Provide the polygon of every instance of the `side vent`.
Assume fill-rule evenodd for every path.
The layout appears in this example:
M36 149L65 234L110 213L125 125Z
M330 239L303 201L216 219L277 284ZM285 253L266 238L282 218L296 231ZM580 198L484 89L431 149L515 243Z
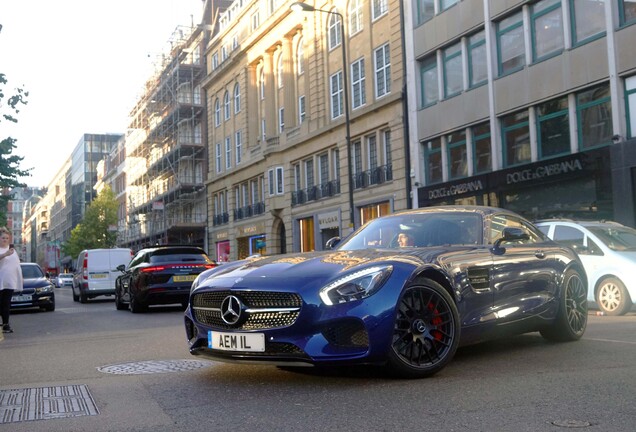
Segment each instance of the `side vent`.
M468 269L467 274L470 283L474 290L479 291L486 291L490 290L490 282L489 267L474 267Z

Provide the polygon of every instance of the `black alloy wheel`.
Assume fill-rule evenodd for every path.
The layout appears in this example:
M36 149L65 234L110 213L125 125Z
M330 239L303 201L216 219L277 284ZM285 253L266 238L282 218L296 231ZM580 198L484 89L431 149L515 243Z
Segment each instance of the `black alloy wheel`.
M422 279L418 284L408 287L403 293L398 303L391 348L389 354L389 367L391 371L401 376L412 377L416 378L429 376L441 370L453 357L459 344L460 334L459 316L456 305L448 292L440 284L428 279Z
M573 270L568 270L565 274L559 301L559 309L556 319L552 325L541 330L541 335L546 339L559 342L574 341L580 339L584 333L587 325L588 312L587 303L587 287L579 273Z

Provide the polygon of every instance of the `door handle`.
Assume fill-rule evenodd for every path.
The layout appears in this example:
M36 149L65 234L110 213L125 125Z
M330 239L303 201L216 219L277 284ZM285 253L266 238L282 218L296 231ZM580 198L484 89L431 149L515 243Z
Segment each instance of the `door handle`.
M538 251L535 251L535 257L541 259L545 258L546 255L544 251L540 250L536 250Z

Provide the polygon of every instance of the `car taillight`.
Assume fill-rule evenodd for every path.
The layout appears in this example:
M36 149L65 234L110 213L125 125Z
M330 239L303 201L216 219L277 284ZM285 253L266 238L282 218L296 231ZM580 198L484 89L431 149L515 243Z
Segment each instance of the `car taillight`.
M166 269L166 266L151 266L153 267L148 267L141 269L142 274L143 273L147 273L156 272L162 271Z
M82 273L83 279L88 280L87 260L87 257L85 257L85 259L83 261L83 268Z

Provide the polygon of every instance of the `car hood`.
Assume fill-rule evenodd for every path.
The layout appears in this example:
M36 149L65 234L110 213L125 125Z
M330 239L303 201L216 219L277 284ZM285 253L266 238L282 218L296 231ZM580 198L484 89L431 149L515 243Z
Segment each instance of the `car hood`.
M251 289L268 288L274 286L281 291L316 288L338 277L363 268L378 265L408 266L414 268L435 262L440 254L448 252L449 248L422 248L405 251L397 250L369 249L349 251L328 251L269 256L228 263L202 273L194 284L196 289L208 287L231 289L247 288Z
M39 288L48 286L51 284L49 280L48 279L44 277L39 277L41 278L25 278L23 284L24 291L25 290Z

